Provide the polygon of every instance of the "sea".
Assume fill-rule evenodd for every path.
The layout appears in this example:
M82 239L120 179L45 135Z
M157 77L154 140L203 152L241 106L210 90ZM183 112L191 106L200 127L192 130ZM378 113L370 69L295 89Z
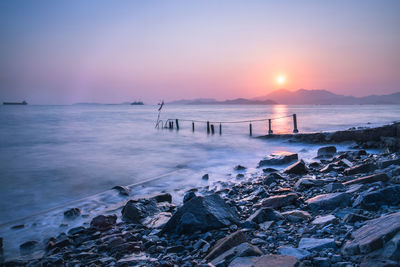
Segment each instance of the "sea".
M299 157L309 162L315 157L319 146L275 140L264 140L256 137L268 134L268 118L274 133L292 133L294 128L292 115L296 114L299 133L344 130L354 127L373 127L399 121L400 105L212 105L166 105L161 109L159 126L157 129L158 105L116 105L85 104L79 105L48 105L0 106L0 235L3 239L4 258L20 257L19 245L29 240L37 240L42 247L48 237L57 235L79 225L87 225L94 216L105 213L119 213L120 207L129 199L167 192L173 194L173 202L179 204L186 191L192 188L207 186L217 189L223 182L238 183L262 172L257 166L258 162L267 155L285 151L298 153ZM64 211L76 206L82 210L82 216L73 220L64 219ZM128 186L131 192L129 197L120 196L113 186ZM247 167L244 178L237 178L234 167L239 164ZM174 120L174 129L163 128L169 118ZM215 134L207 133L206 120L215 128ZM349 149L351 143L338 146L339 150ZM204 174L210 175L208 180L201 179ZM175 119L178 119L179 127L177 131ZM34 254L22 257L40 257ZM249 135L251 119L252 136ZM281 169L286 166L274 166ZM191 126L194 121L194 132ZM219 130L221 121L221 135Z

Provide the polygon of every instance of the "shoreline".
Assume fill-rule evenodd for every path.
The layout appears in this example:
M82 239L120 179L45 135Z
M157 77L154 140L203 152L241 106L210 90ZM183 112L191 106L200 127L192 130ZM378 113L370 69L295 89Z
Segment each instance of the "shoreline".
M327 133L264 136L259 138L280 138L292 142L333 143L337 140L357 142L358 152L346 151L332 153L333 148L324 148L326 154L309 164L292 159L286 159L287 155L264 158L265 172L259 176L247 178L236 184L225 182L225 187L218 190L207 187L188 191L183 202L178 207L171 203L172 196L167 193L152 197L128 201L123 210L115 215L100 215L94 218L88 227L78 226L59 236L50 239L43 245L47 248L39 252L38 259L6 261L5 266L46 263L55 265L71 263L125 266L141 265L162 266L184 265L191 266L211 263L216 266L234 266L240 262L252 266L258 262L275 260L294 266L300 262L305 266L314 266L318 264L330 264L336 266L365 262L377 264L386 261L400 260L400 256L395 253L398 246L391 255L387 244L394 244L390 240L400 235L400 184L400 163L399 148L400 123L375 128ZM365 248L356 243L358 230L363 227L374 227L369 224L375 218L380 226L387 220L397 227L388 234L376 238L385 240L379 248ZM20 251L27 256L41 245L33 240L23 243ZM382 203L375 199L369 200L364 196L374 192L378 194L389 194L392 198L390 203ZM282 171L268 169L268 164L280 162L294 164ZM390 150L375 154L367 154L363 148L374 148ZM238 165L236 171L238 176L247 171ZM320 195L329 195L321 199ZM71 216L76 215L72 209Z

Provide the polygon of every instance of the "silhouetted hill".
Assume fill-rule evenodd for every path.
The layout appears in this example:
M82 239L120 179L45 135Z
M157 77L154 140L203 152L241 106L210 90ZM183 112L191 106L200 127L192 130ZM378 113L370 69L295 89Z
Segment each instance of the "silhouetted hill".
M263 100L265 99L272 100L280 104L295 104L299 105L308 104L372 104L400 104L400 92L388 95L374 95L363 97L359 97L347 96L336 94L326 90L312 90L300 89L296 91L290 91L283 89L274 91L269 94L259 97L253 99L256 100Z

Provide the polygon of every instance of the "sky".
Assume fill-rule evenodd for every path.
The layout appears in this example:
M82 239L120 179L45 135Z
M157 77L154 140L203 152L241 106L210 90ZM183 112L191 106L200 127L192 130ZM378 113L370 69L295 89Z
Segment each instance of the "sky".
M325 89L340 94L359 96L374 94L387 94L400 91L400 0L339 0L331 1L309 0L265 0L261 1L249 0L238 1L232 0L154 1L52 0L1 0L0 8L0 101L27 101L34 104L69 104L79 102L91 102L114 103L138 100L153 104L162 99L167 101L204 97L222 100L243 97L249 98L265 95L276 89Z

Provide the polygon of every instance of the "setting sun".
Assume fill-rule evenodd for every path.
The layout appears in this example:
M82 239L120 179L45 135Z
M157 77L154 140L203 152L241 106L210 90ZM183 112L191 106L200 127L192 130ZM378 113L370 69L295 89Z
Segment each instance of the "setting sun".
M281 84L285 83L286 79L286 77L282 75L281 75L276 78L276 82L279 84Z

